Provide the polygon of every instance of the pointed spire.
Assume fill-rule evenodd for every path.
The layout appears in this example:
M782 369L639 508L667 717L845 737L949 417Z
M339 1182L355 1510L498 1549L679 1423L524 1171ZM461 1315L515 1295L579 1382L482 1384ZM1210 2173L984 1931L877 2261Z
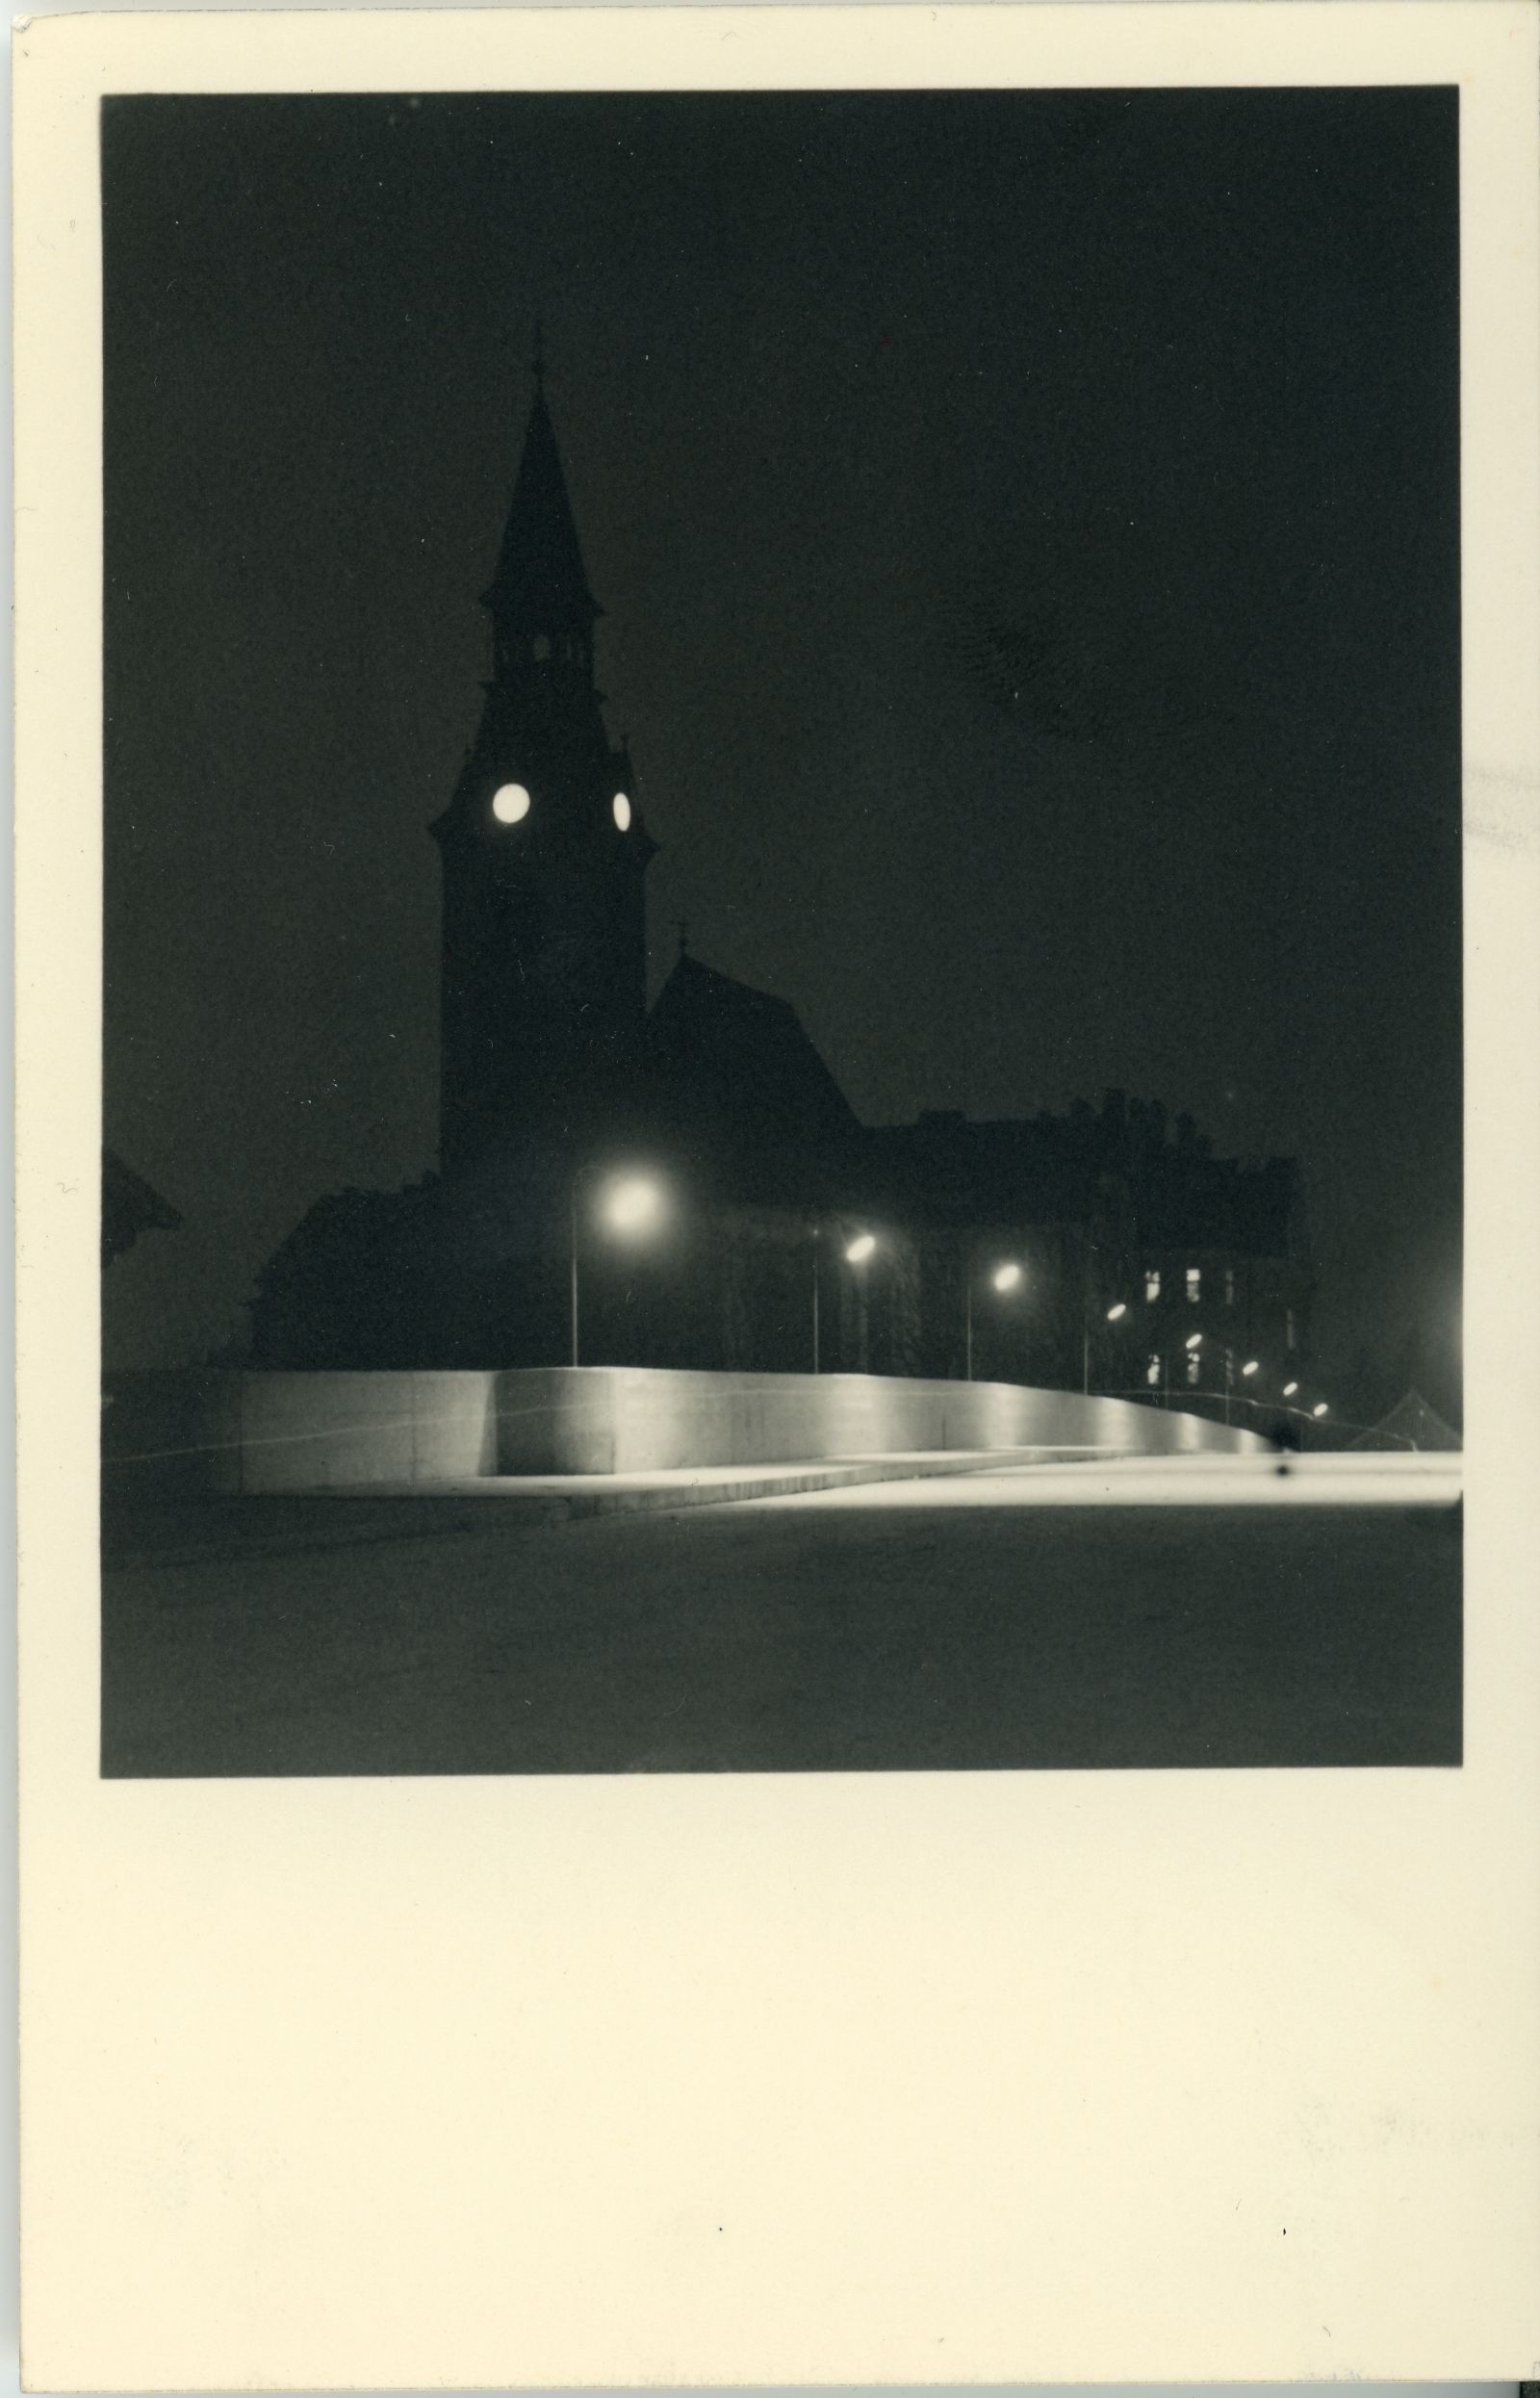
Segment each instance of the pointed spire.
M573 511L545 396L543 328L537 321L533 400L512 502L493 580L482 600L498 615L582 616L590 621L600 612L588 587Z

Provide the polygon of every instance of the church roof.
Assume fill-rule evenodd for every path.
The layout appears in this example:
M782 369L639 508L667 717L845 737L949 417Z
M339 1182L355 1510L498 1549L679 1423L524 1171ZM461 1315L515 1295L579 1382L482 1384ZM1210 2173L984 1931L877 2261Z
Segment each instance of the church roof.
M1445 1452L1459 1451L1463 1446L1461 1435L1447 1424L1416 1389L1410 1391L1378 1424L1349 1444L1355 1450L1391 1449Z
M524 450L493 580L483 595L484 604L499 613L580 611L591 618L600 613L588 588L575 520L542 383L537 381Z
M142 1231L159 1228L177 1230L184 1221L180 1213L110 1147L102 1151L102 1195L101 1253L104 1266L132 1247Z
M653 1009L646 1031L648 1059L676 1118L698 1123L709 1120L742 1140L806 1150L855 1132L856 1117L792 1007L784 1000L723 974L686 954L679 959Z

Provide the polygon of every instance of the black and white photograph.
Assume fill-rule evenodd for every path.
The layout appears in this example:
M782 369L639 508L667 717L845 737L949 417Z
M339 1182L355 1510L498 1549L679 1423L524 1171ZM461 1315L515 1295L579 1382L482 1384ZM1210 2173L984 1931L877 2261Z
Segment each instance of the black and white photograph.
M103 412L102 1774L110 1779L1461 1766L1462 1086L1459 102L1449 83L1270 88L115 93L100 106Z
M769 6L84 11L13 28L21 2275L25 2385L50 2390L987 2388L1510 2380L1538 2357L1536 2088L1540 1185L1540 22L1524 0L1192 0Z

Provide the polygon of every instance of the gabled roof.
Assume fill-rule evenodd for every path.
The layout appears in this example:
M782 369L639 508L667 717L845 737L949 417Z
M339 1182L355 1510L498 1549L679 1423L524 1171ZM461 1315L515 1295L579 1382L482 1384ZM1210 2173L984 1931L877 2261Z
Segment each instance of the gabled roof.
M1445 1422L1418 1391L1412 1389L1379 1423L1348 1445L1355 1450L1390 1449L1446 1452L1462 1450L1463 1437Z
M177 1229L184 1223L180 1213L109 1147L102 1151L101 1261L104 1266L130 1248L141 1232L153 1228Z
M588 588L575 520L542 384L537 384L515 489L493 580L482 599L498 614L521 614L527 610L558 615L576 610L591 618L600 613Z
M680 958L651 1012L646 1038L648 1059L669 1112L680 1122L709 1120L736 1138L806 1147L847 1136L857 1128L854 1113L788 1002L731 978L685 955Z

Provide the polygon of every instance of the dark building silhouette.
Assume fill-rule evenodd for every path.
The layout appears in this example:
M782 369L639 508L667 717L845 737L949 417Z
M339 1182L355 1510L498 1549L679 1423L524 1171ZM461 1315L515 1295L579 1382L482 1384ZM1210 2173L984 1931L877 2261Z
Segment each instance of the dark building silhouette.
M681 952L650 1013L646 1001L645 874L655 848L644 823L633 762L608 736L595 677L593 600L539 373L507 527L486 594L492 655L481 717L449 806L432 827L443 873L441 1172L402 1194L347 1192L320 1201L262 1272L252 1312L252 1358L258 1365L357 1368L559 1362L571 1355L571 1246L580 1243L584 1361L980 1376L1181 1397L1222 1391L1257 1351L1276 1368L1304 1349L1310 1290L1293 1162L1217 1159L1189 1118L1114 1093L1063 1114L984 1124L937 1111L908 1126L862 1127L790 1006ZM589 1204L603 1170L644 1160L669 1199L663 1221L643 1245L604 1237ZM996 1292L991 1272L1007 1258L1021 1268L1015 1292ZM845 1252L864 1233L872 1246L859 1262Z
M132 1247L142 1232L153 1229L178 1230L184 1220L181 1214L110 1147L102 1151L101 1264L104 1269Z
M483 600L492 626L492 669L480 723L449 808L433 826L443 870L441 1158L446 1173L475 1165L510 1125L564 1125L578 1094L633 1065L646 1020L645 872L655 848L641 819L629 759L608 741L593 674L596 606L588 586L544 393L539 383L497 570Z

